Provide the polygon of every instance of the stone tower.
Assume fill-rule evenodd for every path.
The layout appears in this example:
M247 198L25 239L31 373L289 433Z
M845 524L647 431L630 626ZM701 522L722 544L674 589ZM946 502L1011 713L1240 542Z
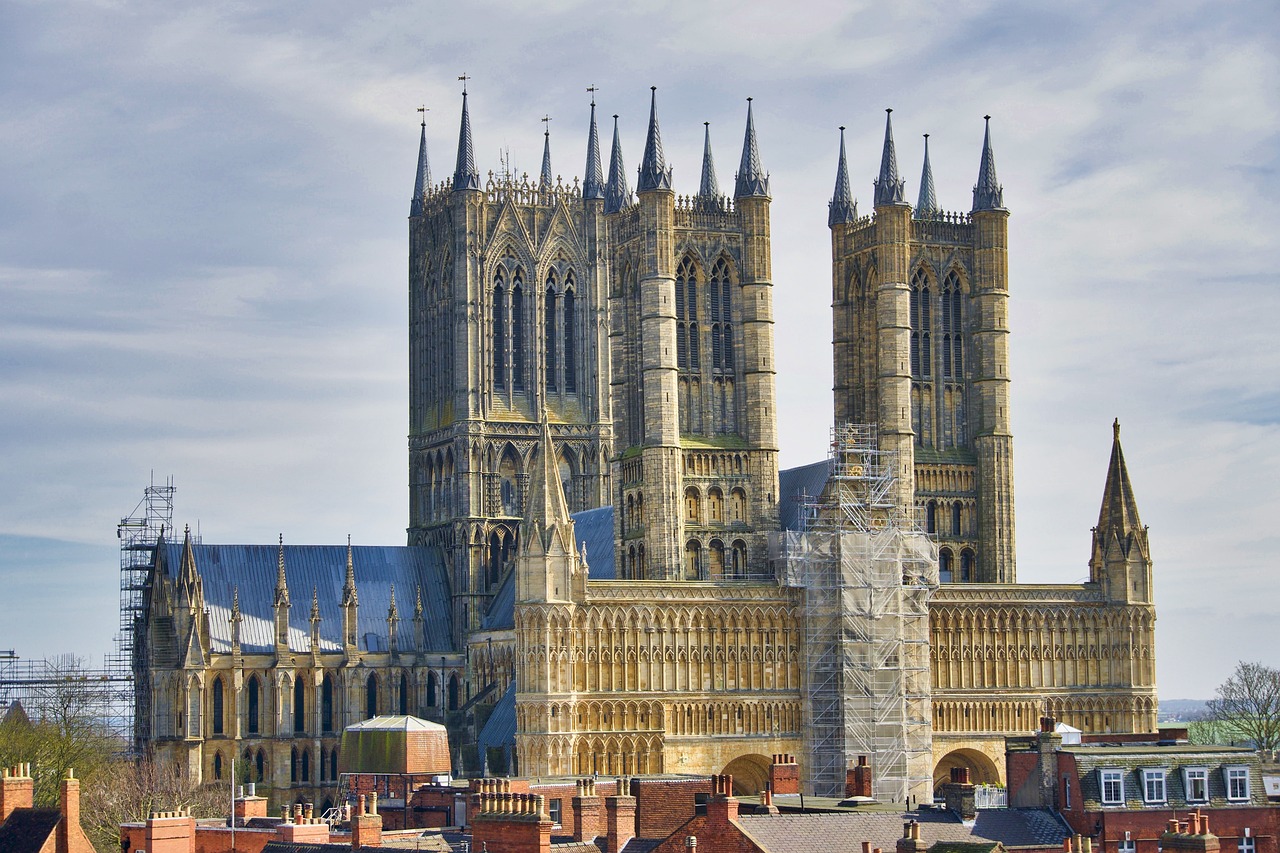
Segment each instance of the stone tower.
M612 479L618 576L632 579L697 580L741 578L766 569L766 533L777 526L777 454L768 179L762 168L750 105L733 201L719 195L708 129L699 194L677 198L663 153L654 92L635 205L628 202L616 129L606 206L612 275L610 298L614 428L617 450Z
M452 557L454 627L459 640L478 624L494 591L512 566L544 410L556 450L555 463L571 510L597 507L607 500L612 445L607 328L604 198L594 104L591 111L585 183L552 180L549 134L545 139L540 179L491 172L483 184L475 163L467 95L464 90L456 165L451 181L431 185L424 126L409 222L410 392L409 459L410 507L409 544L435 544Z
M1015 582L1012 457L1012 437L1009 425L1007 222L988 126L970 213L948 213L937 208L927 137L919 198L914 212L906 200L889 117L886 128L873 216L859 217L851 191L842 134L835 191L829 212L833 257L834 382L836 423L878 423L882 448L896 450L905 470L898 473L899 488L913 498L926 530L938 536L940 573L944 581L1006 583Z

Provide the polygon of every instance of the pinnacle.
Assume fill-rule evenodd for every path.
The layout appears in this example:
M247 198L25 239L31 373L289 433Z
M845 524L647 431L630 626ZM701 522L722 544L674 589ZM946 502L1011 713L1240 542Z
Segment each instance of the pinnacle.
M887 109L885 135L879 177L874 183L875 189L875 204L877 208L882 206L905 205L905 183L899 176L892 130L891 115L893 109Z
M735 190L735 198L752 197L768 197L769 193L768 177L761 164L752 110L752 99L748 97L748 110L742 155Z

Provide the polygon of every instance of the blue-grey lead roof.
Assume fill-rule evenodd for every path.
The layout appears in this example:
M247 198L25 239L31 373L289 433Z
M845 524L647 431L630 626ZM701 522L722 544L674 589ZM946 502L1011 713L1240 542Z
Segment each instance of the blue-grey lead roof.
M830 475L831 465L830 460L824 460L810 464L779 471L779 515L780 525L783 530L799 530L801 526L801 508L804 498L815 498L821 494Z
M362 546L351 548L358 598L358 634L362 651L385 651L387 647L387 617L393 583L400 620L397 639L401 650L414 649L413 613L419 586L421 590L426 651L452 651L448 577L444 556L436 547ZM279 554L278 545L192 545L192 550L210 617L211 649L216 652L231 652L230 618L233 594L238 587L241 615L241 646L243 653L264 653L274 650L272 605ZM293 603L289 613L289 648L303 652L310 650L310 599L314 588L319 603L321 651L339 651L342 647L341 595L346 568L347 546L283 545L286 580ZM178 577L183 545L165 542L158 550L157 559L171 581Z

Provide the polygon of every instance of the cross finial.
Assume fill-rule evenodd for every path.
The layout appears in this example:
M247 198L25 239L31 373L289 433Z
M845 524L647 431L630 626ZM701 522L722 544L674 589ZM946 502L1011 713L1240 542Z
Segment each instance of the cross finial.
M544 135L549 137L549 123L552 119L548 114L544 114L544 117L540 121L544 123Z
M593 84L586 89L591 95L591 105L595 107L595 100L594 93L600 89Z
M430 110L423 105L416 109L418 112L422 114L421 126L425 129L425 112Z
M464 72L464 74L456 78L464 84L463 90L463 94L466 95L467 93L467 81L472 78Z

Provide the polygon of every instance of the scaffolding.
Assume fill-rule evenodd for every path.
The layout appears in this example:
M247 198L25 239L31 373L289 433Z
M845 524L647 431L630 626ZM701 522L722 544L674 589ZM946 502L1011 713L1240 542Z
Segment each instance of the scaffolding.
M810 772L804 787L816 796L845 796L846 771L860 755L870 758L874 795L880 801L904 802L932 797L932 759L928 601L939 582L936 544L918 527L913 506L895 500L897 454L878 449L876 425L843 425L832 430L830 474L822 495L802 508L802 530L779 533L771 544L784 584L804 589L804 636L802 666L804 677L806 750Z

